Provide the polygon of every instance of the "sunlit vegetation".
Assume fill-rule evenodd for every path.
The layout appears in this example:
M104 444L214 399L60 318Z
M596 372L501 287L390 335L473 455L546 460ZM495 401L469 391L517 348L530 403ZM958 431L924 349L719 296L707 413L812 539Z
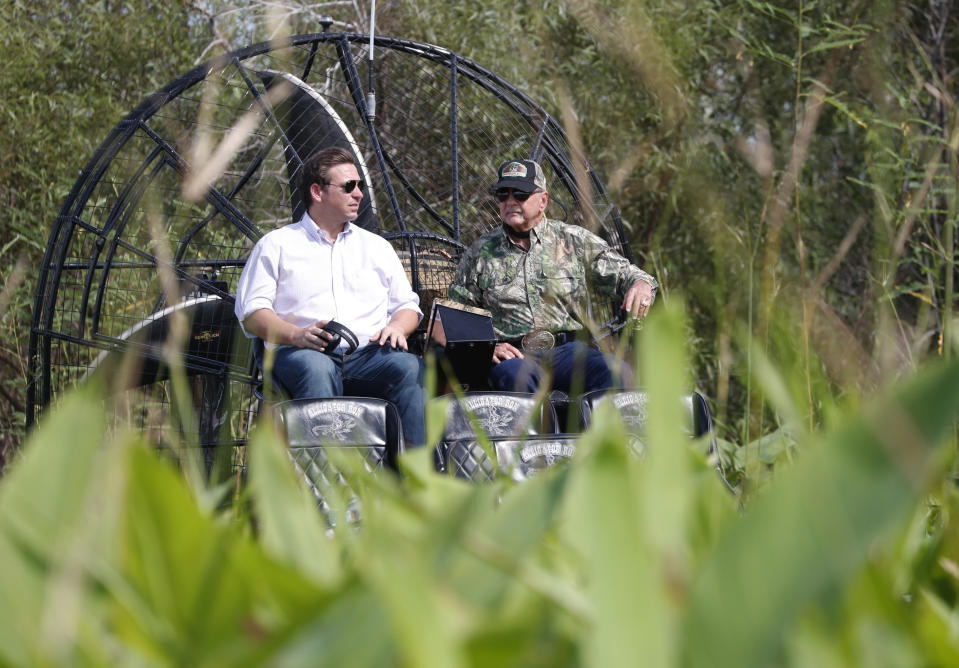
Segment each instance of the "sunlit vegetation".
M467 665L955 665L959 659L959 535L956 531L956 413L959 391L954 310L959 130L955 101L959 16L948 2L546 0L534 3L379 2L378 31L448 46L521 86L562 120L605 179L628 224L635 256L664 286L649 322L636 336L634 365L653 397L647 457L635 458L614 415L583 435L573 462L520 484L475 485L433 474L426 451L406 456L401 477L356 475L364 519L329 526L292 472L270 423L261 424L239 467L211 486L184 451L178 467L146 445L144 435L105 427L104 399L91 386L68 396L28 438L23 435L24 371L34 268L40 261L51 223L82 166L115 122L149 92L212 54L285 33L318 31L318 14L337 16L336 29L367 31L366 7L313 2L306 11L268 14L265 2L183 4L132 2L113 12L109 3L13 2L0 7L0 38L8 64L0 72L0 187L6 222L0 229L0 465L0 632L0 663L15 665L126 664ZM690 445L665 400L695 387L710 399L731 494L697 444Z

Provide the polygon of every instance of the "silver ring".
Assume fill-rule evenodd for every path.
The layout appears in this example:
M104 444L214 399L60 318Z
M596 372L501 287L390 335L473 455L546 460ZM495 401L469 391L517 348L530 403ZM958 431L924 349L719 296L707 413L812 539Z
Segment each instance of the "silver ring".
M650 305L650 301L646 300L644 301L642 301L641 304L642 306L647 307Z

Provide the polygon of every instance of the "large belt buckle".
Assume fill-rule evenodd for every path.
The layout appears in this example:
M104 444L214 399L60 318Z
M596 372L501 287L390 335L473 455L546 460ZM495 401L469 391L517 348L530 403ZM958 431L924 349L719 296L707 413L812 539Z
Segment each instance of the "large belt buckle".
M545 330L535 330L522 337L521 347L526 351L535 352L545 351L552 349L555 344L555 337L552 332Z

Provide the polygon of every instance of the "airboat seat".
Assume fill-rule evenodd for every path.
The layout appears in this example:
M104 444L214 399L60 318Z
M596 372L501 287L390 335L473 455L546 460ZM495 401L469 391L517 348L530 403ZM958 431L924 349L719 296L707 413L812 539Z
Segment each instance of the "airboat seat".
M272 409L281 432L286 440L289 456L298 474L302 477L321 508L329 516L330 508L323 491L335 486L350 494L349 483L339 469L345 458L351 458L370 474L387 469L396 471L398 458L405 450L399 413L394 403L382 399L362 397L337 397L333 398L294 399L275 404Z
M582 396L580 409L585 429L595 420L595 414L599 406L605 403L611 403L621 417L628 431L639 439L640 444L644 434L648 415L649 394L645 391L609 390L598 390ZM693 439L706 438L706 454L711 456L717 451L711 415L706 399L698 392L694 391L682 398L688 419L682 427Z
M515 481L525 480L542 471L570 460L575 454L578 434L534 434L520 437L501 437L488 439L488 447L477 439L463 439L446 442L446 468L456 477L479 483L491 482L500 477L508 477Z
M480 442L480 434L485 438L519 440L531 435L550 434L555 430L556 418L552 406L537 395L529 393L488 391L472 391L460 395L448 394L431 400L446 403L445 422L442 438L435 452L435 462L437 470L444 472L462 473L469 460L483 461L487 459Z

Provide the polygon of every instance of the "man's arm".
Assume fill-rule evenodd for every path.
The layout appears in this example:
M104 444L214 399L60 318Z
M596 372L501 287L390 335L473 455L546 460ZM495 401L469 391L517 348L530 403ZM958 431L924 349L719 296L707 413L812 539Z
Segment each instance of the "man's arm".
M476 284L476 277L478 272L477 259L477 253L472 246L461 257L455 271L454 276L447 291L447 297L454 302L467 306L485 308L481 292Z
M478 272L476 264L476 255L471 247L461 259L448 292L449 299L466 306L474 306L486 309L487 304L483 303L479 289L475 282ZM502 361L515 358L523 359L524 355L521 351L509 343L501 341L495 344L492 357L493 364L498 364ZM443 346L446 342L445 332L440 322L434 324L434 339ZM436 325L439 325L438 332Z
M256 311L249 315L243 322L245 329L264 341L279 345L291 345L303 348L308 348L323 352L333 335L321 328L329 321L319 321L308 326L301 328L280 318L275 312L269 309L264 308Z
M586 266L592 271L594 283L612 297L616 294L624 294L620 308L634 317L645 316L655 297L658 283L654 277L631 263L624 257L610 247L606 241L591 233L581 233L585 247L580 257L590 258Z
M407 338L416 328L419 323L420 315L417 311L403 308L395 312L388 324L370 338L370 342L378 342L382 345L389 343L392 348L400 348L404 350L408 350Z

